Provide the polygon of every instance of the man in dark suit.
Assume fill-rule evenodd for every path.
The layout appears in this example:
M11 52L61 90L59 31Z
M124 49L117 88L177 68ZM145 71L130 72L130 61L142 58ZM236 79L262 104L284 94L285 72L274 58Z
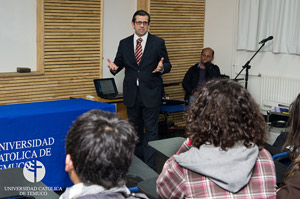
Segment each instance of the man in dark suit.
M120 41L117 53L113 63L108 58L110 72L114 75L124 68L125 68L125 77L123 83L123 87L124 103L127 107L128 119L135 128L138 133L139 138L139 142L136 146L135 154L140 158L146 162L151 168L155 169L155 151L148 146L148 142L151 141L156 140L158 135L158 123L161 98L161 74L170 72L172 66L170 64L164 40L149 33L148 31L150 24L150 16L146 11L140 10L135 12L132 19L132 26L135 31L134 34Z

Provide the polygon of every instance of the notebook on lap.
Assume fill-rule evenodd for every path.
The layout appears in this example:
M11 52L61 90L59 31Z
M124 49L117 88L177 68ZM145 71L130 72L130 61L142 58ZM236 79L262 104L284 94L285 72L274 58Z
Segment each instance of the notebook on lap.
M96 91L98 96L105 99L118 99L123 98L123 94L118 92L115 82L114 78L103 78L99 79L94 79L94 83Z

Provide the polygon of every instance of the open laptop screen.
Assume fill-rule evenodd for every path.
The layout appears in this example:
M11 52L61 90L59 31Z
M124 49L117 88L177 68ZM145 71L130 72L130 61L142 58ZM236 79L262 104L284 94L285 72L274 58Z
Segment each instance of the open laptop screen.
M103 78L101 79L94 79L94 83L96 90L98 96L100 97L113 96L118 94L118 91L115 83L114 78Z

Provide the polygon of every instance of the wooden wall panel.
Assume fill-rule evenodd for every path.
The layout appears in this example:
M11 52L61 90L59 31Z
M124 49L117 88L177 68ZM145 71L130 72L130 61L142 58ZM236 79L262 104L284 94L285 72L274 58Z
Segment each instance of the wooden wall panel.
M188 68L200 61L200 54L203 47L205 11L205 0L150 0L150 7L151 21L150 32L165 39L169 57L173 67L170 73L163 75L164 84L165 83L181 82ZM165 92L173 99L184 99L184 91L181 85L179 86L175 86L165 87ZM183 113L172 114L171 118L179 125L184 124Z
M42 101L65 99L69 99L70 96L91 94L95 93L93 82L93 78L100 78L102 71L101 67L102 57L102 29L102 0L44 0L43 6L44 10L44 26L42 32L44 35L43 39L44 43L43 58L44 72L40 74L36 75L1 76L0 81L0 104L7 104Z
M38 39L44 42L43 56L42 60L44 67L43 73L35 75L18 74L18 76L10 75L0 77L0 104L8 104L32 102L65 99L69 99L70 96L92 94L96 92L93 85L92 79L101 77L102 47L102 14L103 0L44 0L43 6L44 12L44 26L41 31L43 37ZM165 39L167 48L171 62L173 66L171 73L164 75L164 83L169 83L182 81L184 74L190 66L199 61L200 57L200 52L203 47L205 0L148 0L143 3L150 8L145 10L149 11L151 15L151 25L150 32ZM165 88L167 94L172 98L183 99L184 93L181 86L174 86ZM184 123L183 114L174 114L169 117L178 124Z

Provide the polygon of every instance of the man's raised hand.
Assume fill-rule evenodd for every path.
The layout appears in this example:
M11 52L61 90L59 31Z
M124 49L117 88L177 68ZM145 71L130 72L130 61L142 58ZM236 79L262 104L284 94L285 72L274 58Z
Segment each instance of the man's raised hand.
M108 68L111 70L115 71L119 68L118 67L114 62L110 62L112 61L108 58L107 57L108 64L109 62Z

